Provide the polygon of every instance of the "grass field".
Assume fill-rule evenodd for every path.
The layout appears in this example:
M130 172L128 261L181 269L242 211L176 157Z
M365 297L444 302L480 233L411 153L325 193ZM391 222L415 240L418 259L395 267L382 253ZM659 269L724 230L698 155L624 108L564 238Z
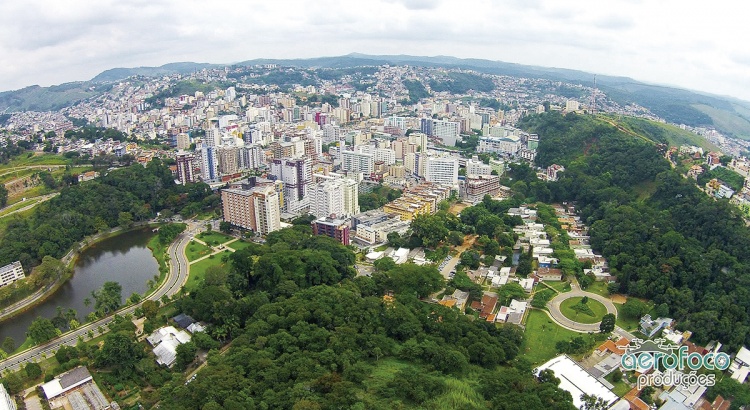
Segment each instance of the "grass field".
M631 388L624 380L626 376L623 374L623 380L616 382L612 380L614 372L606 376L605 379L611 383L614 387L612 391L615 394L619 397L623 397L625 394L631 390Z
M221 259L223 254L218 254L190 265L189 276L185 288L189 291L196 289L196 286L199 286L205 276L205 273L208 268L212 266L225 266Z
M597 282L593 282L586 290L588 292L594 293L601 296L607 298L610 296L609 292L607 288L607 283L598 281Z
M555 290L560 293L564 293L570 291L571 289L570 282L564 281L554 282L556 281L545 281L540 283Z
M530 361L534 364L540 364L558 355L555 345L558 341L568 341L572 338L577 336L590 337L587 335L575 332L561 327L549 318L544 311L534 309L529 312L526 324L524 339L521 349L521 355Z
M250 246L252 243L244 241L245 240L241 240L230 243L226 246L228 247L237 251L237 250L241 250L246 248Z
M39 201L39 199L37 198L30 198L25 201L16 203L8 206L1 211L0 212L0 217L2 217L8 214L9 213L22 208L33 204Z
M213 249L209 247L199 243L195 241L191 241L186 248L186 255L189 262L194 261L213 252Z
M199 240L200 239L208 244L215 246L229 241L235 238L223 234L219 232L211 231L213 232L204 232L196 236Z
M581 302L582 297L573 297L563 301L560 306L560 309L564 316L571 320L581 323L590 324L599 322L607 312L606 307L601 303L593 299L589 299L586 305L593 311L594 315L592 316L586 313L574 310L573 307Z

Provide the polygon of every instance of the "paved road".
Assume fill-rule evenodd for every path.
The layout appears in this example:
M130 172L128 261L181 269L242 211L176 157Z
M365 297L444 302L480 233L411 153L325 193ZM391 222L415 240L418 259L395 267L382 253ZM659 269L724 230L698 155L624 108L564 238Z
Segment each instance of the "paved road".
M586 296L603 304L606 308L608 313L617 315L617 311L615 306L609 299L593 293L582 291L573 283L571 291L559 294L551 300L547 305L549 312L549 316L560 325L568 329L582 333L595 332L599 332L599 322L592 324L585 324L573 321L564 316L560 310L560 305L563 301L572 297L581 297Z
M30 360L38 361L44 354L48 357L54 354L61 345L75 346L80 336L86 339L88 331L93 331L103 325L105 330L107 325L113 320L113 315L99 320L82 326L75 330L70 331L47 343L14 355L0 362L0 372L7 370L15 371L19 369L20 365ZM178 293L187 280L189 271L185 249L190 239L188 230L195 228L189 228L178 236L168 249L168 255L170 259L168 276L158 289L144 300L159 300L164 295L171 296ZM122 315L132 313L140 304L121 309L115 313Z

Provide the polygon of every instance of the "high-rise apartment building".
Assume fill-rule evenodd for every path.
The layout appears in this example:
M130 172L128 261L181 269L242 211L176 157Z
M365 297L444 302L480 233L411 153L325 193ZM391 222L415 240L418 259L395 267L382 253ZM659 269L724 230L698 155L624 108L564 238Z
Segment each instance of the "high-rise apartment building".
M444 145L451 146L455 146L456 141L460 133L460 123L456 122L439 120L432 120L432 126L431 128L432 132L432 136L440 138L443 142Z
M479 160L477 156L473 156L472 158L466 161L466 175L490 175L492 172L492 167Z
M271 174L284 183L284 211L290 213L300 213L307 210L309 206L309 199L308 190L312 180L311 165L309 159L274 159L271 164Z
M181 184L186 185L184 184L196 182L196 178L194 174L194 165L195 155L191 153L178 153L176 157L177 177Z
M458 170L459 166L458 159L454 157L427 157L425 167L425 179L429 182L450 185L455 185L458 181Z
M338 184L336 180L328 180L314 185L310 191L310 213L318 218L323 218L331 216L340 217L344 214L343 186Z
M238 227L251 230L264 235L280 229L280 214L278 194L272 184L265 184L252 187L247 186L248 189L225 189L221 191L224 220Z
M240 151L238 147L234 146L223 146L218 148L218 164L219 172L224 175L229 175L237 173L239 171L240 157Z
M375 160L373 154L350 151L342 151L342 170L352 172L361 173L368 175L374 172L374 164Z
M218 161L216 147L212 146L203 145L201 148L201 172L203 181L215 181L219 179Z

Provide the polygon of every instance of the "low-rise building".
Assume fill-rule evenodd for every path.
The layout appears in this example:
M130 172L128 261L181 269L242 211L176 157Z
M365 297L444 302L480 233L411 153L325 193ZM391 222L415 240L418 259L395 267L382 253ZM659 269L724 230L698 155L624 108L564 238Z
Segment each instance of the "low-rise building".
M0 267L0 287L7 285L21 279L25 279L25 275L20 261L17 261L10 264Z
M188 343L191 339L190 334L183 330L178 330L171 326L167 326L159 329L147 337L147 341L154 347L153 352L156 357L157 364L169 366L170 368L176 360L176 347L181 344Z
M344 245L350 245L350 228L346 221L329 217L325 217L316 220L311 223L312 229L314 235L324 235L335 239Z

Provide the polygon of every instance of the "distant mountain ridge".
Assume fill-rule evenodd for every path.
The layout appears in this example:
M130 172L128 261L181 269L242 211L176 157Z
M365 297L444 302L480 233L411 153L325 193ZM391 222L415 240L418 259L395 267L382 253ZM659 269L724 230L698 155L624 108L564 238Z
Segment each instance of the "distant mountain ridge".
M175 74L187 74L206 68L218 68L229 66L268 64L306 68L348 68L361 66L404 65L469 69L488 74L547 79L593 86L594 74L577 70L526 65L481 59L465 59L447 56L374 55L352 53L344 56L322 57L303 59L253 59L231 64L219 64L184 62L171 63L156 67L114 68L104 71L87 82L70 83L51 87L32 86L19 90L0 93L0 113L7 108L11 110L56 110L97 94L106 84L137 75L153 77ZM694 126L712 126L728 135L750 140L750 102L730 97L707 94L673 87L645 83L626 77L596 75L597 87L615 101L621 104L635 103L645 107L669 122Z

